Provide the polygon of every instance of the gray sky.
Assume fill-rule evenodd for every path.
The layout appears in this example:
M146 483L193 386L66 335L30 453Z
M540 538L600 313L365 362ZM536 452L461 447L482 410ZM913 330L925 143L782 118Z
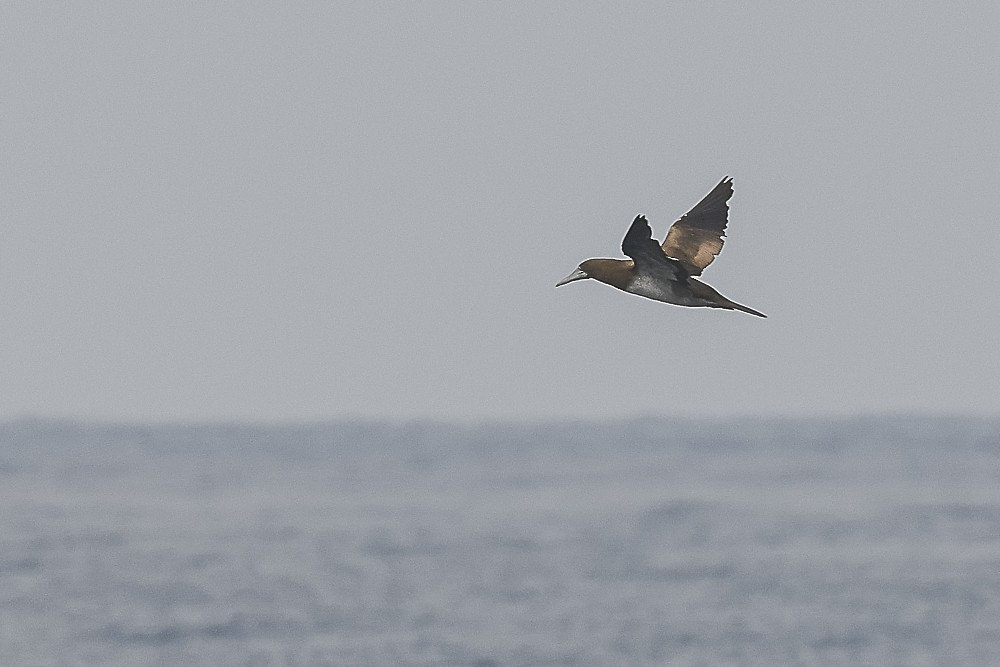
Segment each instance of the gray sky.
M9 3L0 8L2 199L0 258L0 419L29 414L111 419L307 419L350 416L456 418L901 412L997 413L1000 406L1000 233L996 192L1000 175L1000 7L995 3L517 3L124 3ZM734 177L728 244L703 278L724 295L769 314L767 321L736 312L680 308L633 297L588 280L555 290L554 283L587 257L620 255L620 239L635 214L647 214L657 237L726 174Z

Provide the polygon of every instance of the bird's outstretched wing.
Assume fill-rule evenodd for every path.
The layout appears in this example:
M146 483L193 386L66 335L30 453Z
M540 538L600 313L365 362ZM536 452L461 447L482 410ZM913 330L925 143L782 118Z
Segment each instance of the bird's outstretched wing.
M641 215L635 218L622 241L622 252L635 262L636 267L662 271L667 270L673 275L679 277L683 272L675 261L666 256L658 242L652 239L652 231L645 217Z
M697 276L707 267L722 250L728 216L728 201L733 193L732 178L726 177L694 207L672 225L662 245L662 253L679 261L690 275Z

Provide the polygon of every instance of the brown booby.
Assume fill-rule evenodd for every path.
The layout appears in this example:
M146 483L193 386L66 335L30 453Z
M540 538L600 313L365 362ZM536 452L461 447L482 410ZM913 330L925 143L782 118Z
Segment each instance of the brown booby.
M732 178L726 177L694 207L672 225L661 245L653 239L651 228L643 215L636 217L622 241L622 252L632 259L589 259L581 263L575 271L557 283L557 287L578 280L592 278L624 291L655 300L682 306L720 308L741 311L762 317L766 315L730 300L708 285L695 279L719 254L723 246L728 214L728 201L733 193Z

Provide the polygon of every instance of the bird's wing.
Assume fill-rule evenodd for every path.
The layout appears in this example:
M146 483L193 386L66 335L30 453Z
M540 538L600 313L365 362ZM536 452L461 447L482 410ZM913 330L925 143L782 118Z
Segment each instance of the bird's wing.
M645 217L641 215L635 218L622 241L622 250L625 255L633 259L637 268L662 271L666 270L678 280L682 277L683 271L677 263L666 256L658 242L652 239L652 231Z
M728 201L733 193L732 178L726 177L694 207L672 225L662 245L662 253L679 261L692 276L700 275L721 251L723 246L728 214Z

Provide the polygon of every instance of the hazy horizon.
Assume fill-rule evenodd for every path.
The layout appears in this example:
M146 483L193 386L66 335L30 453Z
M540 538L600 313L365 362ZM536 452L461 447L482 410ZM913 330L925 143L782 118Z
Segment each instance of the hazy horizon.
M584 428L613 428L647 424L671 426L719 428L729 426L809 426L839 428L847 426L890 425L904 423L926 423L933 424L952 423L989 425L1000 423L1000 414L920 413L887 412L879 413L788 415L754 414L702 415L639 414L609 417L565 417L553 416L541 418L440 418L419 416L399 417L344 416L310 419L243 419L225 418L144 420L26 414L0 418L0 427L16 426L114 430L145 429L214 429L267 430L354 427L388 428L401 431L421 427L451 429L466 433L481 429Z

